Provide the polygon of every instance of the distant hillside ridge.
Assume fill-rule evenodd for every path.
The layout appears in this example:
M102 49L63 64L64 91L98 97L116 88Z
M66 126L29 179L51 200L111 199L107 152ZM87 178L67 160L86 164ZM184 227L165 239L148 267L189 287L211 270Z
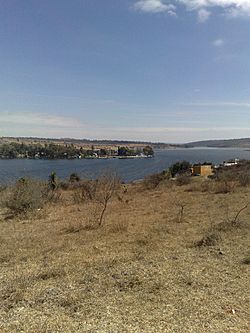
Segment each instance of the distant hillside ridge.
M211 140L196 141L182 144L173 143L145 141L123 140L109 140L105 139L101 140L93 139L94 140L88 139L62 138L50 138L28 137L0 137L0 144L13 142L17 142L29 144L39 144L51 143L67 145L72 144L78 146L104 146L108 147L113 146L134 146L141 147L147 145L149 145L156 149L187 148L205 147L224 148L250 148L250 138L231 139Z
M88 139L62 138L50 138L28 137L0 137L0 144L13 142L17 142L29 144L39 144L39 143L43 144L47 143L47 144L51 143L60 144L70 144L88 146L125 146L123 145L130 146L138 146L138 147L142 146L149 145L156 149L174 148L183 147L186 145L180 144L157 142L143 141L121 140L109 140L105 139L101 140L93 139L94 140Z
M224 148L250 148L250 138L239 138L241 139L237 139L217 140L209 140L193 142L187 143L186 146L190 148L191 147L205 147Z

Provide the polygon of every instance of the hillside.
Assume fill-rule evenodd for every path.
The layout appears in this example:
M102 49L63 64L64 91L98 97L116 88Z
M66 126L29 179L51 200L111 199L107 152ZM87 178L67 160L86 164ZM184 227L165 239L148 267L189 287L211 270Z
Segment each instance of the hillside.
M183 145L163 143L161 142L152 142L121 140L91 140L85 139L63 138L59 139L53 138L48 138L26 137L0 137L0 144L7 143L15 142L29 144L47 144L52 143L62 145L68 145L72 144L78 146L89 148L94 145L96 147L102 147L106 148L122 146L135 147L144 147L145 145L149 145L156 149L173 148L178 147L182 147Z
M179 186L172 182L166 181L151 189L142 184L129 184L110 201L102 227L95 227L96 206L94 202L78 201L78 189L64 189L44 207L22 219L8 215L5 210L0 211L0 225L1 229L0 244L0 331L5 333L56 332L73 333L94 332L98 333L115 332L127 332L206 333L210 332L247 333L249 326L249 209L239 212L245 204L250 202L249 187L242 187L238 183L211 181L194 178L190 184Z
M93 140L85 139L63 138L59 139L53 138L47 138L25 137L0 137L0 144L14 142L29 144L47 144L52 143L60 145L68 145L72 144L77 147L81 147L90 148L91 146L108 148L112 148L121 146L136 147L144 147L145 145L149 145L156 149L186 148L197 147L239 148L250 148L250 138L235 139L221 140L211 140L197 141L186 143L180 144L159 142L143 141L116 140Z
M250 148L250 138L244 138L240 139L236 139L220 140L209 140L203 141L191 142L186 144L187 147L209 147L228 148Z

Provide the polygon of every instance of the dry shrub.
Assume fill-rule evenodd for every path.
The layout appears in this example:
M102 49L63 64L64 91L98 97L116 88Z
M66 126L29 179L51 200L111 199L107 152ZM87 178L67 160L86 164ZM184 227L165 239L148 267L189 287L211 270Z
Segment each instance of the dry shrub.
M233 182L224 180L225 181L219 181L215 183L214 192L216 194L225 194L229 193L233 191L235 186L235 182L234 184Z
M93 180L83 180L78 187L74 192L73 197L74 202L77 204L94 200L95 198L96 193L97 189L97 182L99 181Z
M180 223L184 221L184 217L185 209L188 204L188 203L180 201L182 200L175 199L174 205L177 207L177 214L175 220L178 223Z
M47 194L47 201L53 204L55 204L59 203L62 197L62 191L61 193L60 189L57 189L53 191L49 190Z
M64 271L63 267L50 267L52 268L45 269L43 268L35 277L34 275L34 279L39 280L47 280L60 277L65 275L65 271Z
M201 192L205 193L206 192L210 192L212 185L212 181L210 180L202 180L198 179L200 180L196 182L191 182L190 186L186 189L185 188L185 192Z
M245 187L249 186L250 184L250 177L249 173L244 173L240 174L238 179L239 181L240 186Z
M157 174L153 174L146 177L145 178L143 182L144 187L149 190L157 188L162 181L166 178L164 173L155 173Z
M234 182L238 182L240 185L244 187L250 185L250 162L248 161L242 161L237 165L229 167L222 167L217 170L215 174L215 178L220 181Z
M82 182L81 186L78 190L74 192L73 199L76 204L85 203L89 203L93 205L92 214L91 214L95 221L93 224L93 219L87 224L93 227L102 225L104 219L104 215L107 209L108 204L111 199L115 194L119 196L119 193L121 189L121 182L118 176L115 174L107 172L105 173L96 180L89 180Z
M195 246L197 247L208 246L215 246L216 244L221 238L219 234L214 232L215 233L210 233L201 238L199 241L195 242Z
M74 204L81 204L84 200L83 201L82 191L79 189L75 190L74 189L73 196L73 200Z
M83 182L81 186L81 193L83 200L90 201L94 200L98 189L98 181L94 180L88 180L84 182Z
M229 210L228 212L229 207L227 207L227 210L225 214L226 219L218 224L214 225L211 222L211 227L207 232L204 237L202 237L199 241L195 242L195 246L199 247L204 246L212 246L216 245L219 240L221 240L221 234L223 233L230 232L235 229L235 228L240 226L240 216L248 209L249 205L247 202L245 205L237 209L238 210L233 213L233 215L229 216Z
M176 185L179 186L187 185L191 183L191 179L190 175L186 174L183 174L179 175L176 179Z
M72 190L80 188L82 184L80 176L76 173L72 173L71 175L70 173L69 179L65 181L61 181L59 185L60 188L66 191L67 190Z
M217 178L218 180L227 182L234 181L237 179L237 174L236 170L235 170L230 167L226 169L224 169L218 173Z
M69 180L71 183L80 182L81 179L80 176L76 173L75 172L70 175Z
M22 178L17 181L14 185L9 188L9 193L7 196L6 206L12 215L24 215L28 213L43 207L48 197L48 189L47 185L43 182L27 178Z
M192 182L189 187L184 191L186 192L199 192L206 193L211 191L213 187L213 183L212 180L200 180L196 182Z
M113 233L118 233L127 232L128 228L128 224L127 221L121 220L119 220L117 221L111 225L109 231L111 231Z
M60 186L61 189L66 191L67 190L69 189L69 182L67 181L61 181Z
M200 188L201 192L205 193L206 192L210 192L211 186L211 180L205 180L207 181L203 181L200 186Z

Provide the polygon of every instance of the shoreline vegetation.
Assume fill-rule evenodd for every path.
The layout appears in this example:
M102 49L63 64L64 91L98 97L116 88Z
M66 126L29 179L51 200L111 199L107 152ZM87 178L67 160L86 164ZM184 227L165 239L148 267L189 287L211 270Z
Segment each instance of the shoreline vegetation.
M48 160L59 159L108 159L117 158L121 159L136 158L152 158L154 155L154 150L150 145L133 147L129 146L107 147L103 146L95 147L93 144L91 147L81 146L72 144L38 143L9 142L11 143L4 143L0 144L0 159L44 159Z

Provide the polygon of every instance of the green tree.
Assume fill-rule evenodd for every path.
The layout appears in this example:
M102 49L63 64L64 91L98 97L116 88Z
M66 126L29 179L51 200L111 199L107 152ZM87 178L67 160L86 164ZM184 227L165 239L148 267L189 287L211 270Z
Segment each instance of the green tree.
M128 147L118 147L118 156L128 156L129 151Z
M56 174L57 173L53 171L50 175L49 178L49 186L52 190L53 191L57 189L59 182L59 180Z
M70 176L69 180L71 183L75 182L79 182L81 180L80 176L76 173L72 173Z
M144 155L149 156L153 156L154 154L153 148L151 146L147 146L143 148L143 151Z
M172 165L169 169L173 178L174 177L177 175L183 174L189 172L191 167L191 164L187 161L183 160L185 161L178 162Z

